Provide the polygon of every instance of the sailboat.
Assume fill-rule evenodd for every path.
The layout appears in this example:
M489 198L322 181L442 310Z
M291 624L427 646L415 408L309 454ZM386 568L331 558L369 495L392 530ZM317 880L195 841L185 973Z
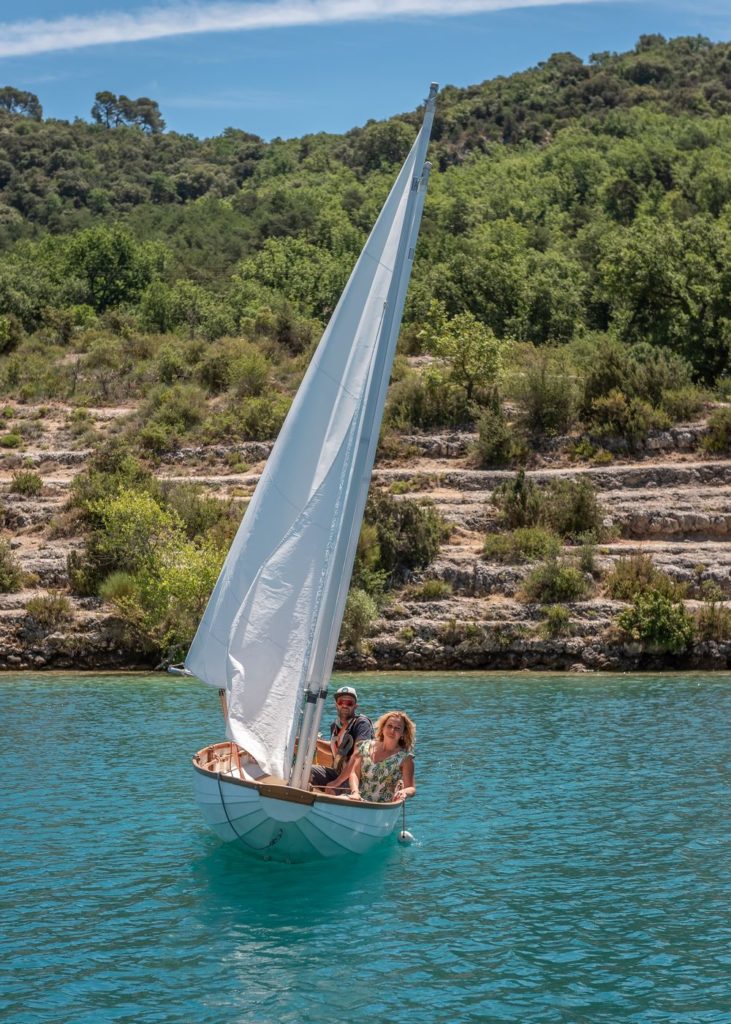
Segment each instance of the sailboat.
M225 841L235 842L262 858L296 862L328 858L347 853L364 853L392 833L401 815L401 802L358 802L309 790L311 764L328 762L329 746L318 738L378 441L380 427L430 171L426 158L438 87L433 83L426 104L422 126L360 255L299 388L226 559L186 659L184 672L219 690L228 740L204 747L194 755L195 797L209 826Z

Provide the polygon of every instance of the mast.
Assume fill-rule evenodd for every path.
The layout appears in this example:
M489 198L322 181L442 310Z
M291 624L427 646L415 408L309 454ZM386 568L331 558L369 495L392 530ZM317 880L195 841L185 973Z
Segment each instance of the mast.
M367 388L367 396L358 424L353 428L359 435L345 500L344 521L350 525L336 540L323 595L306 681L305 702L296 759L289 780L291 786L304 787L308 781L344 611L378 440L381 420L397 342L431 167L425 161L433 120L438 86L432 82L421 127L402 233L400 238Z

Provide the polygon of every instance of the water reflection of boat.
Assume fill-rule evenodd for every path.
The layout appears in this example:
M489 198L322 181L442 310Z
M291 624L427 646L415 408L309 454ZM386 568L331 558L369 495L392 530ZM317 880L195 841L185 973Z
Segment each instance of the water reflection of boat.
M185 669L221 692L228 740L206 746L194 756L196 798L208 823L220 837L270 859L298 861L330 857L347 852L363 853L390 834L399 819L401 802L367 803L310 792L308 785L312 761L329 755L317 740L372 469L430 169L425 160L434 112L437 87L432 85L420 131L359 258L298 391L231 548L188 655Z

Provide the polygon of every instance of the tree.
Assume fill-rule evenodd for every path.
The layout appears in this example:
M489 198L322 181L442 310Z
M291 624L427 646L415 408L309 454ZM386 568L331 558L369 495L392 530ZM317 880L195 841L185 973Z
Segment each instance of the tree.
M81 282L86 293L84 300L98 312L125 301L136 301L144 289L163 269L166 250L158 243L138 243L129 232L119 227L100 226L78 232L72 236L66 247L65 260L68 274Z
M477 389L490 392L496 388L502 368L502 356L504 344L486 324L482 323L470 312L458 314L450 320L438 322L427 337L427 346L435 354L444 358L449 368L452 381L465 390L467 401L471 401Z
M118 96L109 91L102 91L95 94L95 102L91 109L91 113L96 123L109 128L118 127L122 125L139 127L151 134L161 133L165 127L165 123L161 116L157 102L147 97L143 97L133 100L124 95Z
M8 85L0 89L0 108L5 110L12 114L23 116L40 121L43 113L42 108L37 96L30 92L19 90Z

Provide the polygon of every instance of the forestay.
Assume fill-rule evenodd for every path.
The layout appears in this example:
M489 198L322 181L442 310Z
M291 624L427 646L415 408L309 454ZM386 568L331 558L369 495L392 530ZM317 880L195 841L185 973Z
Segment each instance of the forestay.
M298 391L228 555L186 659L186 669L208 684L228 689L228 737L250 752L268 773L287 778L304 692L313 687L313 673L324 681L330 674L371 469L408 276L400 267L414 233L414 216L431 121L425 122L361 254ZM433 89L427 112L433 115Z

